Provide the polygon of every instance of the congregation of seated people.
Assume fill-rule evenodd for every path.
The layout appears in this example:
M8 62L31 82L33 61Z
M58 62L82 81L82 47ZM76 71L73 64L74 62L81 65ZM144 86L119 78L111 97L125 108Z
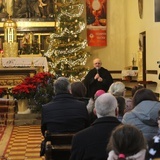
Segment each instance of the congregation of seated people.
M72 140L71 147L71 153L70 160L86 160L90 159L103 160L116 160L120 159L127 160L128 158L132 160L141 160L146 159L150 160L154 159L154 155L160 158L160 152L154 154L153 147L153 143L156 144L155 139L160 139L159 129L158 125L160 113L160 103L152 90L144 88L144 87L140 85L132 87L132 97L129 98L125 96L126 89L123 82L113 82L110 86L107 92L102 89L98 89L94 94L94 97L86 97L87 89L83 82L74 82L70 83L66 77L59 77L54 83L54 93L55 95L52 101L42 107L42 122L41 129L43 136L47 130L53 133L75 133ZM127 138L133 138L129 144L125 143L125 138L128 143ZM141 143L134 143L134 139L139 139ZM133 132L132 136L127 136ZM129 146L124 147L124 144ZM124 134L120 134L122 131ZM156 136L159 138L154 138Z

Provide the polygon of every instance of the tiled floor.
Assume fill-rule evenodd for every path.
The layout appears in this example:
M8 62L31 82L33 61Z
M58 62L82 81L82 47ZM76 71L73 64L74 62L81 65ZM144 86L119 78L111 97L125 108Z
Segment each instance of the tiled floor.
M3 135L0 141L0 156L0 160L3 159L1 157L3 157L3 154L5 150L6 146L8 143L9 138L12 131L13 127L14 126L10 125L8 126L7 126Z
M0 142L0 155L1 157L3 156L8 160L26 160L24 159L31 160L44 160L44 157L40 157L39 154L40 148L40 144L43 138L41 134L40 127L41 126L37 126L33 125L31 126L8 126ZM6 147L7 145L7 149Z

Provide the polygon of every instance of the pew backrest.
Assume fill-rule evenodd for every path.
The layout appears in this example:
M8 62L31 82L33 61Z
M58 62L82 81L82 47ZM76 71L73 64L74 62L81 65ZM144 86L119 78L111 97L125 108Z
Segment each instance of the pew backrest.
M69 160L70 155L71 151L71 145L72 139L75 134L76 133L62 133L60 134L46 133L45 140L46 140L45 155L45 159L48 160Z

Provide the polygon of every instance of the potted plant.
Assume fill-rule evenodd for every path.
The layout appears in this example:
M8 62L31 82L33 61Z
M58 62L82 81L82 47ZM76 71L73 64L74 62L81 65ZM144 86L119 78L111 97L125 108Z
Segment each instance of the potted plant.
M36 91L34 97L34 101L36 105L36 108L34 108L36 112L41 110L42 105L47 103L51 101L53 96L53 84L55 77L54 78L53 74L47 72L44 72L36 74L33 78L33 83L35 84L36 82Z
M19 104L18 104L20 107L20 101L21 103L25 101L26 101L29 103L33 103L34 101L38 108L39 111L40 109L40 108L43 104L48 103L51 99L53 95L53 82L54 76L51 74L47 72L42 72L38 73L32 77L28 77L24 79L24 81L20 84L12 88L11 88L9 92L11 96L12 96L16 99L17 99ZM17 110L24 111L26 108L27 110L27 105L25 103L25 106L17 108L19 109ZM28 105L29 107L29 104Z

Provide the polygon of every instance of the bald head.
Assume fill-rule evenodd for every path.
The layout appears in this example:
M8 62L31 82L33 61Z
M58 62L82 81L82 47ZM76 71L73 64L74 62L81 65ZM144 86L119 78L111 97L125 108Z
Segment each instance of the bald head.
M94 68L98 69L101 68L102 64L101 60L98 58L97 58L93 60L93 64Z
M96 99L95 104L95 108L98 119L100 117L111 116L115 116L115 111L117 107L117 102L116 98L111 94L109 93L105 93L103 94Z

